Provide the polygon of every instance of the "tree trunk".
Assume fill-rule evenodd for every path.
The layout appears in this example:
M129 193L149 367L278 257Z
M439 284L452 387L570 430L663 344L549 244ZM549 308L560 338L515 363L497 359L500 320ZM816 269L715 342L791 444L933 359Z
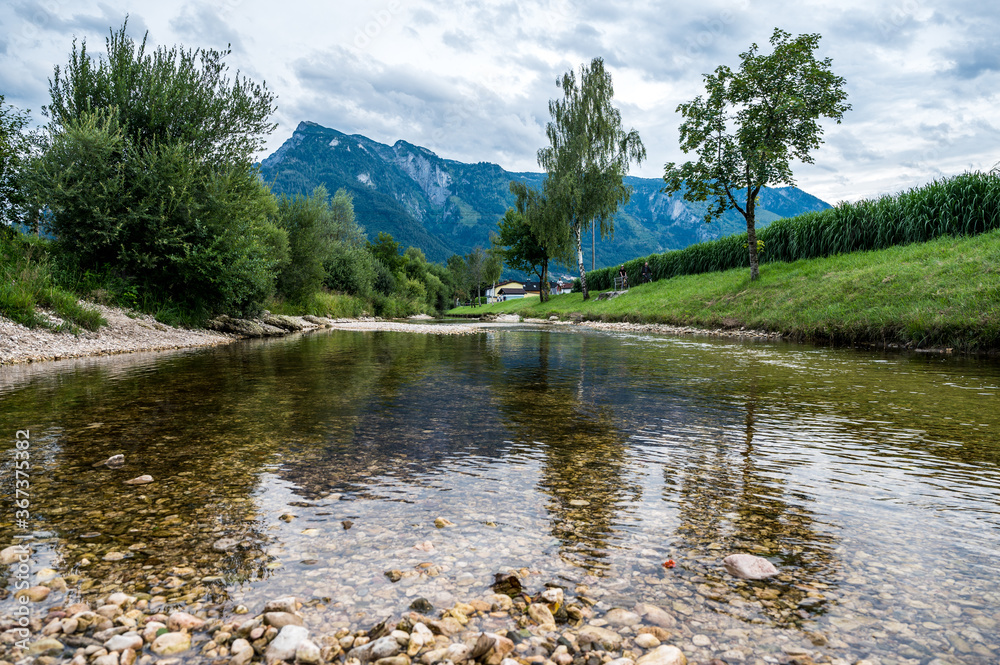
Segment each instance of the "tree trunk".
M586 281L584 261L582 251L582 230L579 223L574 230L577 247L578 261L583 298L585 300L589 300L589 293Z
M747 202L747 211L746 218L748 238L748 248L751 276L751 281L756 281L759 277L759 266L757 248L757 241L755 227L755 202L751 197Z
M542 269L540 277L540 302L548 302L549 298L548 289L548 280L547 261L542 262Z

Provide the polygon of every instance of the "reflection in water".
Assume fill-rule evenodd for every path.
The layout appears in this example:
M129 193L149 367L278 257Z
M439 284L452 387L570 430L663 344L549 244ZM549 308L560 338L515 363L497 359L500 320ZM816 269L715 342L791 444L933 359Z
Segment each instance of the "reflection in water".
M617 537L616 527L629 503L641 501L641 488L630 480L630 462L625 435L618 430L609 394L615 386L588 386L585 364L587 337L579 336L560 344L556 367L550 371L550 357L557 352L551 346L552 334L535 331L496 336L495 345L504 366L492 376L500 408L519 445L535 446L544 456L538 488L551 497L546 505L551 518L551 534L560 541L563 559L595 573L611 567L604 560ZM579 374L560 371L564 365L579 365Z
M528 585L583 583L598 612L643 601L663 606L679 620L675 636L699 662L752 642L757 655L807 643L847 660L997 662L1000 596L993 585L1000 558L1000 413L994 407L1000 389L1000 366L979 361L567 331L563 328L497 328L484 335L452 338L388 333L331 332L190 352L77 363L60 372L0 367L0 406L9 430L31 428L35 564L57 576L48 604L123 590L224 615L240 602L257 612L267 599L294 593L307 601L310 628L367 627L423 595L437 606L486 594L495 572L509 568L533 569ZM720 559L736 550L766 556L782 570L776 579L758 582L734 580L720 567ZM0 513L0 541L10 543L15 530L10 511ZM122 452L128 461L122 470L92 467L93 463ZM3 456L0 482L12 487L13 456ZM157 481L133 488L122 481L148 472ZM708 646L688 642L695 632L710 636ZM435 517L445 517L457 526L435 529ZM11 608L9 579L0 611Z

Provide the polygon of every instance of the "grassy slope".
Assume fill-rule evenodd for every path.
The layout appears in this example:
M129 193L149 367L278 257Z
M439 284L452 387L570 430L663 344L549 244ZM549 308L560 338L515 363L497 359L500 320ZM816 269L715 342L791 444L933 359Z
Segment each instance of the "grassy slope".
M581 293L558 296L543 305L535 299L502 303L486 307L453 309L449 314L464 315L492 312L511 312L534 317L580 313L587 319L664 323L705 327L745 327L782 332L794 338L847 344L894 343L922 346L952 346L968 350L1000 349L1000 230L969 238L949 238L873 252L861 252L783 264L761 264L761 279L753 284L746 269L678 277L637 287L612 300L583 302Z

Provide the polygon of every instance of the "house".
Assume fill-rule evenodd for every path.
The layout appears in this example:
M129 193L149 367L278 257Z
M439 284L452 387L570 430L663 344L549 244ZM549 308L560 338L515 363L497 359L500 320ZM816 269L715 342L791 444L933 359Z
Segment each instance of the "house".
M553 294L566 294L572 292L573 282L571 281L560 281L557 282L553 291Z
M489 302L494 302L500 299L506 294L508 300L513 297L524 297L523 283L512 280L506 280L486 289L485 294ZM521 295L515 295L519 289Z

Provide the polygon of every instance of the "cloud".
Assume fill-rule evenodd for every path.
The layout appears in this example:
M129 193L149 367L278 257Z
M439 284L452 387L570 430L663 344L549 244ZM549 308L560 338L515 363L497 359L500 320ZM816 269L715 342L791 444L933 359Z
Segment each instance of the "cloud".
M184 39L187 44L196 45L201 48L214 48L222 50L228 43L234 52L241 52L245 50L241 36L234 27L231 21L224 20L211 6L203 4L193 6L189 4L184 7L181 14L170 21L170 26Z

